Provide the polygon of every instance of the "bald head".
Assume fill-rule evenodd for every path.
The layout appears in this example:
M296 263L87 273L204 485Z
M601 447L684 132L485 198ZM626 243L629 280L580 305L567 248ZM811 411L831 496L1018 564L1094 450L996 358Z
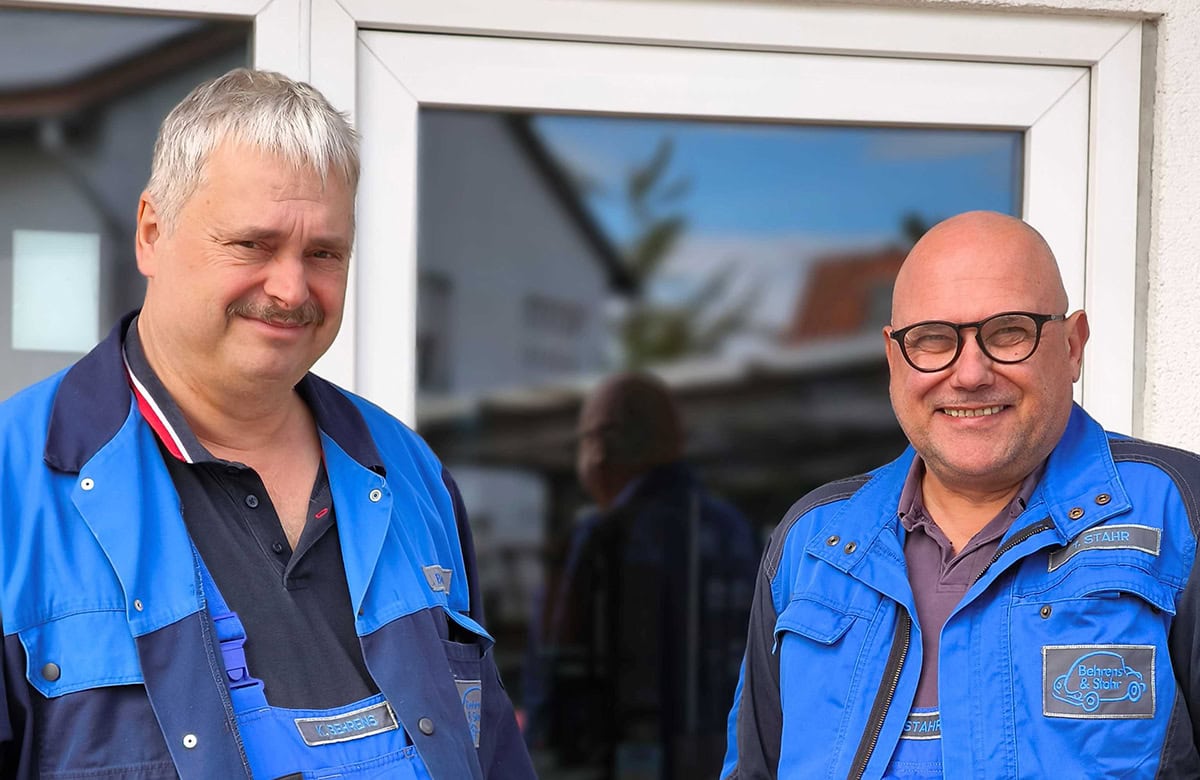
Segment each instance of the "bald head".
M577 468L581 482L601 507L607 507L630 480L654 467L679 459L683 449L683 430L679 411L667 386L658 378L645 373L629 372L615 375L606 380L587 400L582 408L579 423L580 443Z
M892 302L892 326L900 327L918 320L909 318L914 304L923 304L932 288L944 289L949 300L984 293L983 287L995 288L998 284L1022 293L1037 292L1030 302L1039 311L1064 312L1069 303L1057 263L1048 244L1038 231L1020 219L994 212L974 211L952 217L931 228L911 250L897 276ZM918 319L955 319L947 315L920 315Z

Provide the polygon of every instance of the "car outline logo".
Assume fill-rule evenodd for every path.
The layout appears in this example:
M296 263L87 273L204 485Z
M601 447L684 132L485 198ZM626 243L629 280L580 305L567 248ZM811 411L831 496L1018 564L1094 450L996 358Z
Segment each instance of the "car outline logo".
M1092 713L1098 709L1101 703L1129 700L1136 703L1148 687L1141 672L1129 667L1120 654L1105 649L1083 655L1072 662L1069 671L1055 679L1052 688L1054 698Z

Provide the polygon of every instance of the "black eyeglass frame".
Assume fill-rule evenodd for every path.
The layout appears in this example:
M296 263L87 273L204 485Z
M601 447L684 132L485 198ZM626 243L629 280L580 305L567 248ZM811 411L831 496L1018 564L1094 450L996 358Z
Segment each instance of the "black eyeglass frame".
M983 354L994 362L1009 365L1024 362L1035 354L1040 344L1043 326L1048 322L1067 320L1067 314L1052 315L1021 311L1007 311L992 315L980 321L965 323L959 323L937 320L922 321L891 332L888 336L895 340L905 361L915 370L922 373L936 373L951 368L960 356L964 345L963 328L974 328L976 342ZM995 357L986 347L982 334L982 327L994 319L1016 315L1027 316L1035 322L1035 337L1033 346L1028 354L1017 360L1008 360ZM903 338L913 329L929 325L945 325L954 329L957 337L957 345L953 355L946 364L938 368L924 368L917 366L909 356Z

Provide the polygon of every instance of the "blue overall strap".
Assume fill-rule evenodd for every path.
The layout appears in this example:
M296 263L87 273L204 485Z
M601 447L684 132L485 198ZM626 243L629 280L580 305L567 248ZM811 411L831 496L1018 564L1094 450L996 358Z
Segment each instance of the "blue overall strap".
M197 551L196 556L202 576L202 587L209 613L213 621L221 653L231 699L235 713L240 714L268 706L262 681L250 675L244 650L246 635L244 627L236 613L229 609L207 567Z

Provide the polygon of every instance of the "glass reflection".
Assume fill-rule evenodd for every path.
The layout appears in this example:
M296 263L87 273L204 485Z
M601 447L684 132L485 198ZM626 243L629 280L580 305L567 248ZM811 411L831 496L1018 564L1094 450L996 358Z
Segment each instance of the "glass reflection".
M702 492L751 524L750 546L758 548L795 497L820 483L867 469L899 453L905 443L890 411L881 327L888 321L894 276L907 250L929 225L950 214L978 207L1019 214L1021 134L916 128L798 126L607 117L423 110L420 121L418 427L460 481L479 549L481 583L502 672L515 703L523 704L526 735L543 778L692 778L718 775L728 707L744 634L745 589L736 577L714 587L703 563L687 566L688 550L704 550L685 530L690 510L676 506L658 517L612 505L580 481L591 431L578 427L582 406L613 373L638 368L660 377L682 420L682 457L674 461ZM658 478L640 472L627 486L626 500ZM742 624L731 639L713 613ZM726 563L739 561L738 544L725 539Z

